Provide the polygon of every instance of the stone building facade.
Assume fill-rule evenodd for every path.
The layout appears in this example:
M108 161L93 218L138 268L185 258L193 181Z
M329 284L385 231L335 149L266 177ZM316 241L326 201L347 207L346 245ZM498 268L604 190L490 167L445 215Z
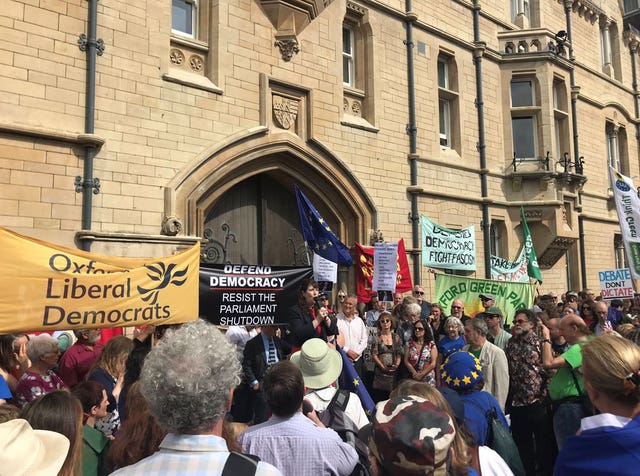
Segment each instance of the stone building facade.
M4 227L61 244L126 256L165 255L205 237L204 261L296 265L305 261L292 184L298 184L345 243L405 239L414 276L431 292L434 279L420 264L419 214L449 228L477 227L477 277L485 277L488 252L512 259L521 246L520 208L523 204L543 273L543 290L598 287L597 271L623 266L618 223L608 184L608 162L637 180L638 164L637 10L638 1L590 0L435 0L142 0L3 0L0 15L0 215ZM339 271L341 282L354 289L354 268Z

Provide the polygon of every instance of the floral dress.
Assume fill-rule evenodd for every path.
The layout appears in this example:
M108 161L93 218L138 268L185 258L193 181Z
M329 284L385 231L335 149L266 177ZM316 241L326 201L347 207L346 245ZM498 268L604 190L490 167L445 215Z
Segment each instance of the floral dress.
M431 351L435 344L433 341L429 341L423 344L418 344L411 340L410 340L407 346L409 350L409 363L413 366L416 371L420 372L431 363ZM435 374L435 369L425 375L422 380L434 386L436 385Z

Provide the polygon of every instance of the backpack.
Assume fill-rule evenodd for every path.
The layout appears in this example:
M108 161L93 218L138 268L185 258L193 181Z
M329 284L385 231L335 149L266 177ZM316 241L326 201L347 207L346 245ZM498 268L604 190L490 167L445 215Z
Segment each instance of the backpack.
M350 396L350 392L346 390L337 390L327 407L323 412L319 412L319 418L326 427L335 430L342 440L350 445L356 450L359 460L350 476L371 476L369 458L369 451L367 445L358 436L359 429L350 417L345 413Z
M488 431L485 440L485 445L497 452L507 464L515 476L525 476L525 471L520 456L519 451L514 441L510 431L499 418L495 409L491 406L489 410L485 412L480 406L471 401L467 401L484 413L488 424Z
M254 455L246 454L235 452L230 452L229 456L226 461L222 471L221 476L236 476L240 475L245 476L251 476L255 475L260 458Z

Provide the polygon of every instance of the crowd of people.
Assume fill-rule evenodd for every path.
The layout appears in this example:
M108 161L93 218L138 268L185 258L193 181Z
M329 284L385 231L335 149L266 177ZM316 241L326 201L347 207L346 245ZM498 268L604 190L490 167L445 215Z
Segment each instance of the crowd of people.
M380 302L375 295L368 304L359 303L356 295L339 290L333 305L312 279L302 282L298 304L289 310L289 326L231 327L225 333L202 319L169 329L149 327L138 329L133 338L116 335L101 345L99 329L78 330L58 336L18 334L0 336L0 474L103 475L209 474L228 475L512 475L635 475L640 458L640 327L635 301L606 301L590 292L539 295L533 307L505 316L491 293L478 295L485 309L474 316L465 315L465 302L455 298L449 310L429 301L422 287L416 285L409 297L396 292L393 303ZM355 391L343 388L340 376L353 369ZM362 389L372 395L376 408L368 408Z

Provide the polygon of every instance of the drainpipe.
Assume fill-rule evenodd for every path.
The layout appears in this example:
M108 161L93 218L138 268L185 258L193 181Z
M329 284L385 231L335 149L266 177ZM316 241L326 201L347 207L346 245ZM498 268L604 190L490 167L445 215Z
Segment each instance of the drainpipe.
M635 118L637 119L639 115L640 111L640 96L639 98L640 93L638 90L637 72L636 65L636 57L639 45L636 40L631 41L629 46L630 50L632 70L632 85L634 97L634 108ZM640 143L640 124L636 123L636 140Z
M415 94L414 65L413 50L414 46L413 39L413 23L417 20L417 16L412 10L412 4L411 0L406 0L405 4L406 12L405 29L406 27L406 37L405 44L407 48L407 67L409 122L407 126L407 133L409 136L409 143L410 183L412 187L418 186L417 162L417 132L416 115ZM409 218L412 225L412 248L415 250L421 250L419 223L418 197L416 192L410 190L411 204L411 210ZM421 253L414 253L412 257L413 261L413 269L414 283L419 284L421 281Z
M104 53L104 43L102 39L96 39L97 23L97 0L88 0L88 35L80 34L78 41L80 50L86 52L86 82L85 105L85 134L94 134L95 96L96 74L96 56ZM94 144L85 145L85 152L83 177L77 176L75 180L75 189L77 193L82 192L83 196L82 203L82 230L92 230L92 195L100 193L100 180L93 177L93 161L96 154L96 148ZM90 240L81 240L81 248L86 251L90 251Z
M491 275L490 246L490 225L488 195L487 169L484 116L484 110L482 80L482 58L486 47L486 43L480 40L480 31L479 20L481 7L478 0L473 0L473 20L474 40L473 61L475 66L476 84L476 102L478 125L478 141L477 148L479 153L480 163L481 195L483 200L482 205L482 217L481 228L483 233L484 255L485 278L490 279Z
M573 47L571 17L573 0L564 0L564 7L566 22L567 39L569 42L569 60L572 62L573 66L570 70L571 102L572 127L573 137L574 163L577 164L581 163L579 148L577 108L577 99L579 88L576 88L574 71L575 67L575 59ZM579 191L579 200L580 208L578 217L579 235L579 250L581 282L582 289L587 289L587 284L586 257L585 250L585 239L583 217L581 213L581 191Z

